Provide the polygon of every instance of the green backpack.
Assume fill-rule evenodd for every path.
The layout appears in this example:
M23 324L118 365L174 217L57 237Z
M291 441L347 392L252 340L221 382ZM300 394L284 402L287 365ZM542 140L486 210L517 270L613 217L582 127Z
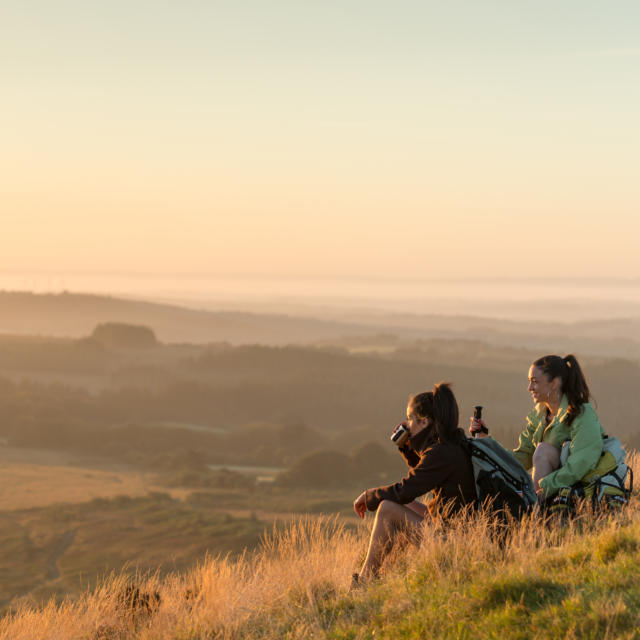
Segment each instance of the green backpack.
M569 487L562 487L551 500L549 507L550 512L564 512L574 509L578 498L589 500L593 508L620 508L628 505L633 487L633 471L626 463L626 453L619 439L615 437L603 436L603 450L599 461L595 468L591 470L577 483ZM561 465L565 464L569 455L569 448L570 442L566 441L562 446L561 455Z

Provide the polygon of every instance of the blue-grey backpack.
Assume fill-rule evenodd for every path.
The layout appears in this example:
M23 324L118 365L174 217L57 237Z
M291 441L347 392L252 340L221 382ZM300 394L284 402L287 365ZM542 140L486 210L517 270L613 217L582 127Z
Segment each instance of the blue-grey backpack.
M515 457L512 452L506 449L490 436L482 438L467 438L468 448L471 459L475 481L478 504L482 506L496 511L503 515L519 518L533 507L537 500L532 480L529 474Z

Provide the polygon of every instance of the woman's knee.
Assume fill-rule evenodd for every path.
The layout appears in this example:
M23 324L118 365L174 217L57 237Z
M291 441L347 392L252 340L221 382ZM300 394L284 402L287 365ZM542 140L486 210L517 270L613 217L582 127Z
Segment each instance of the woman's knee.
M377 509L377 515L383 517L392 515L400 512L402 507L398 504L390 500L382 500L379 505Z
M542 442L537 445L532 458L533 466L538 467L542 465L555 471L560 465L560 449L548 443Z

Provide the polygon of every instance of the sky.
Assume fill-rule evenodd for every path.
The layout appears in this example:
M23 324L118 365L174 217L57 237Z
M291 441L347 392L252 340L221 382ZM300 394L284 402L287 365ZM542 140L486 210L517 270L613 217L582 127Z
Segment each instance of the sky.
M165 277L436 278L640 278L640 4L635 1L436 1L322 0L148 1L4 0L0 5L1 136L0 155L0 274L49 273L54 287L68 273Z

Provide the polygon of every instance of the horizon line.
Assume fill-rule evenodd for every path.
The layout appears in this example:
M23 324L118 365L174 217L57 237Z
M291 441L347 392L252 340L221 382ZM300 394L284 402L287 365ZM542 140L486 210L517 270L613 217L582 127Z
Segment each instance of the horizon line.
M613 283L633 286L640 285L640 276L573 276L559 277L491 276L422 276L416 275L398 276L394 275L336 274L310 274L304 275L285 273L266 274L240 272L223 274L207 272L155 272L112 270L63 270L6 268L1 271L0 279L4 276L39 276L53 278L68 276L129 278L147 278L152 280L169 279L177 280L192 279L236 280L275 280L308 281L351 281L422 282L457 283L479 282L486 283L540 283L558 286L569 284L604 284Z

